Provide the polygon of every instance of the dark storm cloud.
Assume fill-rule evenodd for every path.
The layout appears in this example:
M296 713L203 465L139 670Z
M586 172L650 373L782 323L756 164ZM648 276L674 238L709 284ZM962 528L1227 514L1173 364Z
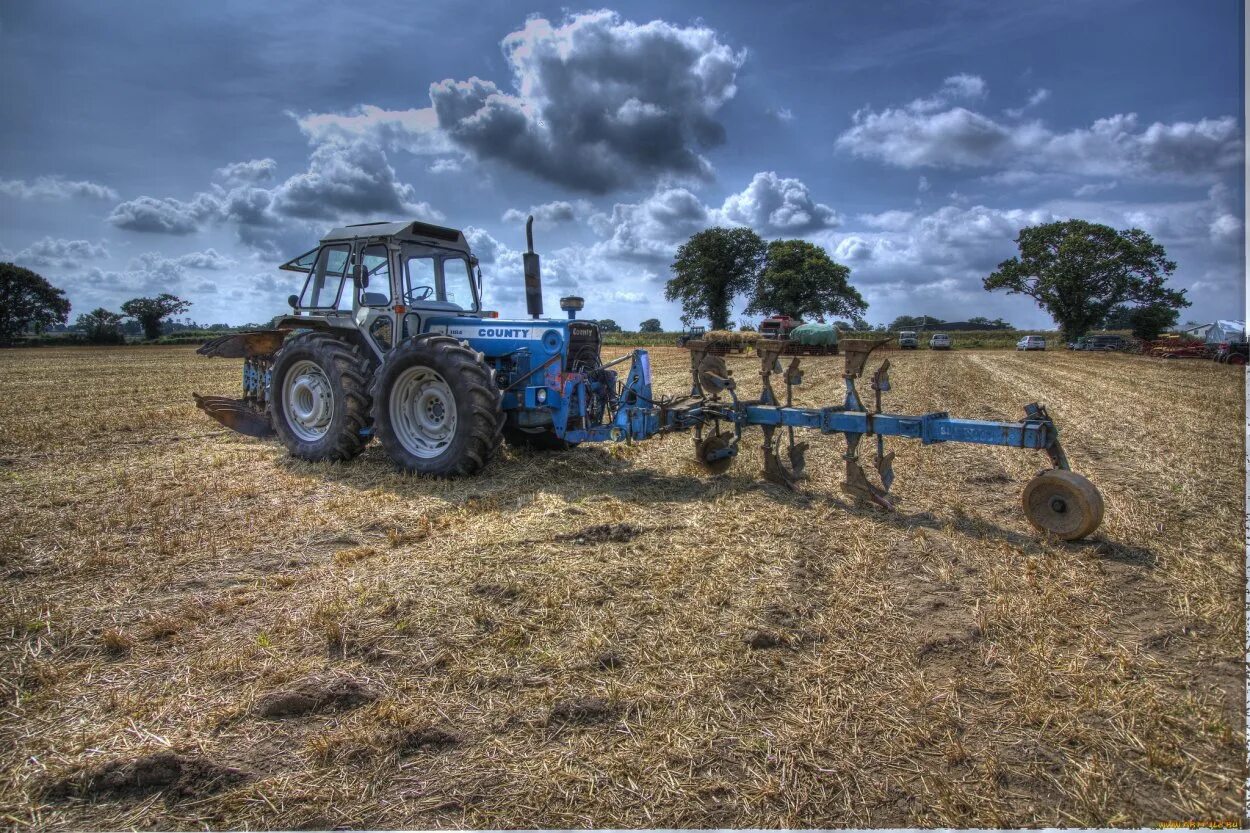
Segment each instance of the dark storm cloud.
M724 142L725 130L713 116L736 91L735 77L746 56L722 43L714 30L699 26L684 28L660 20L636 25L607 10L569 17L558 27L537 17L503 39L502 48L513 72L516 94L504 93L492 82L474 78L464 81L446 80L431 86L430 97L440 125L455 143L484 159L495 159L575 190L602 193L642 178L666 173L705 178L710 168L698 151Z
M299 118L300 128L316 142L367 136L384 148L402 148L417 153L444 153L457 147L481 160L493 160L576 191L602 193L665 175L707 180L712 169L700 152L725 142L725 130L715 115L736 92L735 78L746 56L723 43L718 32L704 26L682 27L660 20L638 25L606 10L570 16L557 26L537 17L503 39L501 46L512 73L511 91L478 77L438 81L429 87L430 108L393 111L365 104L345 114L310 114Z

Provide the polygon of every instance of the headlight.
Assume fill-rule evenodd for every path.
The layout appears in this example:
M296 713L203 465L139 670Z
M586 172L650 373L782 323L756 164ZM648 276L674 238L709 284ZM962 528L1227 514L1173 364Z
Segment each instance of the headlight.
M547 400L547 390L544 388L537 391L535 396L536 402L540 405L545 404Z

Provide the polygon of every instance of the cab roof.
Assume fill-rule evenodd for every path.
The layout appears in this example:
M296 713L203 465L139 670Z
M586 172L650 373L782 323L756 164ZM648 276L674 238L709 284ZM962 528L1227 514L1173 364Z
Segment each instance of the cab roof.
M468 245L461 231L418 221L407 221L403 222L377 222L349 225L332 229L320 242L325 243L364 239L387 237L409 242L426 243L468 251Z
M294 258L278 267L283 270L308 273L312 270L320 247L325 244L350 242L358 240L376 241L386 239L432 246L471 254L469 245L462 233L458 230L415 221L399 222L376 222L351 225L334 228L323 237L317 247Z

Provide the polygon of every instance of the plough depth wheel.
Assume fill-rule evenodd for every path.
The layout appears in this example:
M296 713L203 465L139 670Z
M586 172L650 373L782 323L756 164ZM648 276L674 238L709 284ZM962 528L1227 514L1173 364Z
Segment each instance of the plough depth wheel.
M1090 534L1100 525L1104 512L1104 504L1101 495L1093 484L1083 476L1063 469L1052 469L1040 473L1026 485L1022 499L1024 512L1030 523L1039 530L1065 540L1077 540Z

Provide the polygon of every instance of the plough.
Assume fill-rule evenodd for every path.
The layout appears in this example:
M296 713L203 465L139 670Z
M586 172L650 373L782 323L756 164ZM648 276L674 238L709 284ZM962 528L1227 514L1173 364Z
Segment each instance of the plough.
M637 440L673 431L692 430L696 461L713 473L725 472L741 452L744 428L760 427L765 478L793 491L805 476L807 442L796 441L797 428L843 435L846 442L844 491L854 497L893 511L894 453L885 451L886 437L916 438L925 444L956 442L1016 447L1045 452L1051 465L1027 485L1022 499L1026 517L1039 530L1069 541L1089 536L1101 523L1104 506L1098 490L1087 479L1071 471L1053 421L1042 404L1027 404L1023 421L1007 422L961 419L942 412L912 416L887 413L882 409L882 394L890 390L888 359L870 376L871 408L862 399L856 387L871 353L890 339L852 339L843 341L845 398L841 405L818 408L795 407L794 388L802 384L801 358L794 356L783 370L780 360L785 342L761 341L755 346L760 360L761 393L756 399L743 399L723 357L709 350L708 341L689 341L692 381L688 396L659 400L652 394L649 355L640 349L602 367L631 359L631 367L618 394L607 399L604 423L599 427L566 429L565 436L571 442ZM562 398L578 416L584 413L577 405L603 395L592 378L567 380ZM875 482L864 469L860 449L865 440L875 443ZM776 375L784 382L784 395L779 397L772 383ZM564 414L556 413L558 427Z

